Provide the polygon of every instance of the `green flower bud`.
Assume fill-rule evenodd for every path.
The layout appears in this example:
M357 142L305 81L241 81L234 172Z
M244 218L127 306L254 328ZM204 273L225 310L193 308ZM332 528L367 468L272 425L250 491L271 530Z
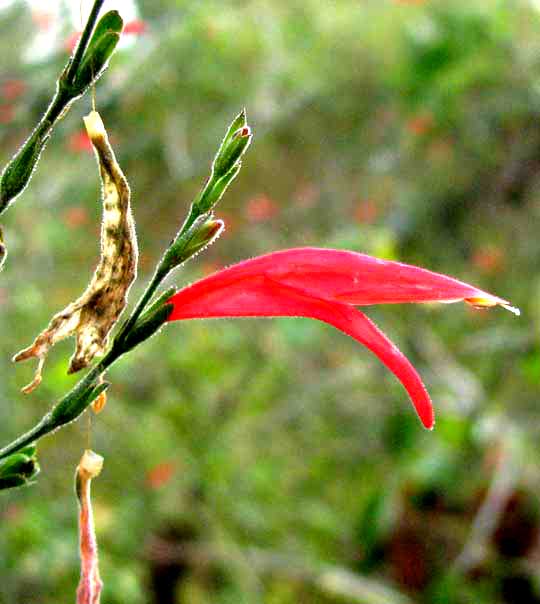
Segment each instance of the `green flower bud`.
M252 135L250 127L245 123L231 134L230 133L230 128L214 160L213 167L213 175L218 178L225 175L238 164L241 157L245 152L251 143ZM245 114L241 113L244 117L245 122Z
M223 220L207 219L204 215L197 219L185 234L175 239L165 253L160 265L163 271L167 273L174 268L187 260L215 241L224 229L224 224Z
M227 133L223 139L219 149L216 155L217 158L226 147L236 132L247 125L246 114L245 108L235 118L229 127Z

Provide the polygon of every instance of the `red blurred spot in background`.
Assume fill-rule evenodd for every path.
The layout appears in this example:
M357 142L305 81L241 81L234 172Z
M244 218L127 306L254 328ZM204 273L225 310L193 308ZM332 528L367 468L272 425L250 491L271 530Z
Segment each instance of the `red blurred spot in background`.
M407 131L414 135L419 136L425 134L433 127L434 121L432 115L426 113L424 114L420 114L408 120L405 125Z
M262 194L250 199L247 203L245 209L245 215L248 221L255 223L268 221L277 215L280 209L276 202L269 197L263 194Z
M142 20L134 20L125 24L123 30L123 34L139 35L147 32L147 24Z
M68 137L67 143L68 147L71 152L80 153L92 153L93 147L91 142L86 131L84 130L80 130L73 133Z
M488 245L478 249L473 253L472 262L475 268L485 274L491 274L503 270L505 266L505 259L504 252L500 247L493 245Z
M71 229L75 229L88 223L89 221L89 216L87 211L84 207L78 206L72 207L64 211L62 215L63 221L66 226Z
M3 98L7 101L12 101L16 99L22 95L26 90L26 84L23 80L17 79L11 79L4 82L1 87L1 93Z
M372 224L377 218L379 214L379 209L377 205L374 201L370 199L366 199L359 202L355 209L354 214L355 220L360 223L365 224Z
M76 46L81 35L81 32L74 32L65 40L64 44L64 48L68 51L73 52Z
M148 488L155 489L159 488L170 481L174 473L175 469L173 462L168 461L166 462L162 462L156 465L146 473L146 479L145 481Z
M54 15L50 13L44 11L38 10L33 10L31 14L32 20L37 27L42 30L46 30L50 29L53 23Z
M0 108L0 123L5 124L9 123L13 121L14 115L14 111L13 106L9 105L1 105Z

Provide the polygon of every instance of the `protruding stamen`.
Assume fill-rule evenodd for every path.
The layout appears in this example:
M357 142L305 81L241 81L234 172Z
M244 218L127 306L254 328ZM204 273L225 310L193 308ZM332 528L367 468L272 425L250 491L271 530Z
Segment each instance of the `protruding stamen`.
M500 306L511 312L517 316L521 315L519 308L511 306L507 301L493 296L494 297L478 298L468 298L464 301L476 308L482 309L496 306Z
M521 316L521 312L519 308L511 306L512 305L506 304L501 304L502 307L509 311L517 316Z

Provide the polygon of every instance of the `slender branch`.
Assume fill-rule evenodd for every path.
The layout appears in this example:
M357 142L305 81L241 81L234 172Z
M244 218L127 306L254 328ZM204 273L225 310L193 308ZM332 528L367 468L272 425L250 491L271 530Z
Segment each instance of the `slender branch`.
M68 83L72 84L76 74L96 23L100 11L104 3L104 0L95 0L94 4L90 13L76 49L75 53L67 71L66 78Z

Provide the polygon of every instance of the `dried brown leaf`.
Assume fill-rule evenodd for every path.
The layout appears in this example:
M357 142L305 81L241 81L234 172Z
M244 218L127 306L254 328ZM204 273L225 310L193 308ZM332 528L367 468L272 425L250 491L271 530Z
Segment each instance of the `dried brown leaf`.
M45 358L50 348L57 342L72 335L76 335L76 349L70 361L68 373L74 373L88 366L95 356L103 354L108 344L108 336L127 303L128 291L136 276L138 254L134 222L131 214L129 185L117 162L101 118L97 112L93 111L83 119L97 157L102 183L103 217L101 231L101 257L92 279L85 292L79 298L53 317L48 326L35 340L32 345L14 356L14 362L36 357L39 362L33 381L22 390L28 394L41 383L41 372Z

